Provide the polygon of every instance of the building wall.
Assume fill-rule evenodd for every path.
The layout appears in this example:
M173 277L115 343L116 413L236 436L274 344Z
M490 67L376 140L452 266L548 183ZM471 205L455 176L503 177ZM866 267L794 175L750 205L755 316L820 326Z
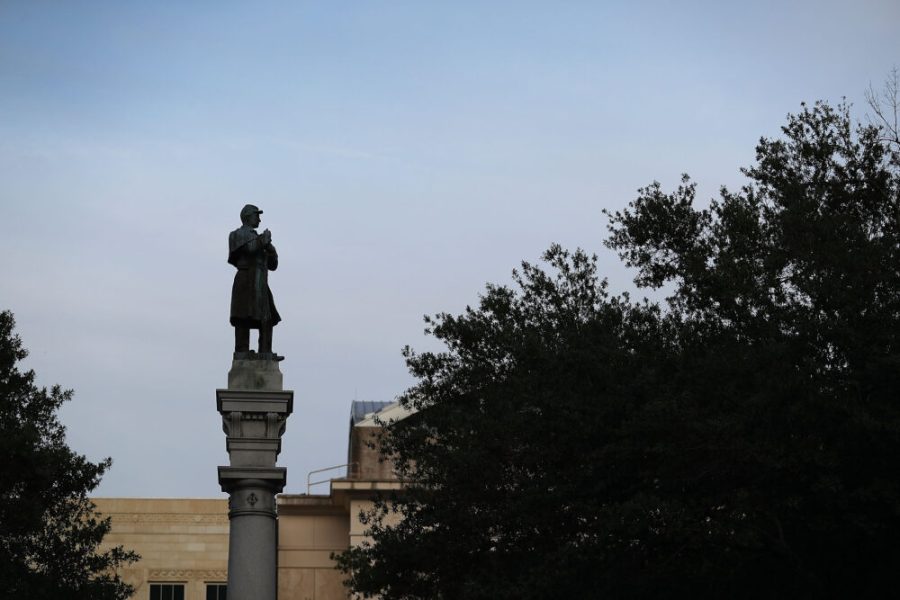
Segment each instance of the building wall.
M358 518L361 511L370 508L374 494L396 493L402 489L389 462L380 462L376 435L380 429L370 413L359 415L360 421L351 421L348 452L352 465L347 477L333 479L329 495L278 494L278 600L345 600L350 597L331 555L359 544L366 539L365 528ZM99 499L93 499L101 513L112 518L112 528L103 546L121 545L140 554L141 561L119 571L124 580L136 587L134 600L149 600L149 585L153 583L180 583L185 585L185 600L205 600L206 584L227 582L228 540L227 499ZM387 418L399 412L396 406L377 403Z
M207 583L227 583L228 535L227 499L159 499L95 498L94 502L102 515L112 517L112 527L103 544L103 548L120 545L141 555L140 561L120 570L123 579L135 587L134 600L148 600L150 583L179 583L185 585L185 600L205 600ZM333 502L330 496L279 496L278 543L278 600L342 600L349 597L340 572L336 568L330 554L348 549L351 523L347 510Z
M104 540L103 547L121 545L140 554L142 560L120 570L120 574L125 581L135 587L134 600L149 600L149 583L185 583L185 600L205 600L206 583L225 583L227 579L228 535L227 499L179 499L95 498L94 502L99 512L112 518L112 528Z
M348 592L343 584L344 577L335 567L330 554L347 550L350 536L350 518L343 506L336 505L330 496L313 496L283 495L278 497L279 525L278 558L278 600L335 600L349 598Z
M349 478L368 480L389 480L394 479L393 466L390 462L380 460L380 451L377 436L382 428L375 426L361 426L357 425L351 429L349 445L350 469Z

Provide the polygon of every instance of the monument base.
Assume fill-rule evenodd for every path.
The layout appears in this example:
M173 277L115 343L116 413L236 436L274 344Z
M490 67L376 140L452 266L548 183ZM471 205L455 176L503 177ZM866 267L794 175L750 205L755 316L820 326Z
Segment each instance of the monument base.
M282 390L283 386L283 377L277 360L244 359L234 359L228 375L228 390L265 390L269 391Z
M283 490L286 480L286 469L275 466L287 420L293 409L293 391L282 389L282 377L277 360L235 359L228 375L228 388L216 390L218 411L221 415L230 465L218 467L219 485L229 496L230 533L228 567L228 600L277 600L277 521L275 495Z

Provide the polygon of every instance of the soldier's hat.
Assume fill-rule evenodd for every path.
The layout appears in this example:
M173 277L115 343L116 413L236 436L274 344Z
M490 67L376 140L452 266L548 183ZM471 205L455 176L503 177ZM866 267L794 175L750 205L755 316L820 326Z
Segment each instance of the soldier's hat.
M263 211L254 205L250 204L246 204L242 209L240 214L242 221L244 218L253 214L263 214Z

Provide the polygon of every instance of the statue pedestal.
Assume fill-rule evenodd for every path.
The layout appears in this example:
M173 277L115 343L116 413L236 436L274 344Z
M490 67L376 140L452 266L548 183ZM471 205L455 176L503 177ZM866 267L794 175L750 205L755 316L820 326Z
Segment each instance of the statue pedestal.
M217 468L221 489L229 494L230 531L228 569L228 600L277 600L277 529L275 495L283 490L286 480L286 468L275 466L287 420L293 409L293 391L282 389L282 375L276 361L256 360L235 360L228 377L229 388L216 390L217 408L222 417L230 465Z
M280 371L278 362L271 360L234 359L232 363L232 367L228 374L228 390L282 390L283 375Z

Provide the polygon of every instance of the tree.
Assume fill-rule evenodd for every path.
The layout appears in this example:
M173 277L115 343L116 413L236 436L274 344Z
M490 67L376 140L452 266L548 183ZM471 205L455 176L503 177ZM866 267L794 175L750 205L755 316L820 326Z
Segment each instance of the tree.
M34 371L21 372L16 364L28 355L14 329L13 314L0 311L0 455L4 459L0 471L0 590L4 598L95 600L118 600L128 598L134 590L115 574L115 567L138 559L135 553L116 547L100 552L99 545L110 528L110 520L99 518L86 494L96 487L111 463L110 458L95 464L73 451L66 445L64 428L58 420L56 413L61 404L72 398L72 391L53 386L50 390L36 387Z
M665 194L657 182L643 189L627 209L610 214L608 246L637 271L636 284L672 292L663 304L611 295L596 273L596 257L552 247L544 256L548 269L526 263L513 276L515 287L488 285L478 304L457 316L443 313L427 320L429 332L446 345L444 352L405 353L416 384L399 398L415 415L385 426L381 449L407 483L405 494L382 498L364 517L373 541L337 557L354 592L386 598L532 598L781 597L800 598L876 596L893 588L900 561L900 400L900 157L876 125L853 127L848 106L817 103L789 116L781 138L759 140L755 165L743 171L749 182L737 192L725 188L705 208L696 206L696 187L686 175L677 190Z

